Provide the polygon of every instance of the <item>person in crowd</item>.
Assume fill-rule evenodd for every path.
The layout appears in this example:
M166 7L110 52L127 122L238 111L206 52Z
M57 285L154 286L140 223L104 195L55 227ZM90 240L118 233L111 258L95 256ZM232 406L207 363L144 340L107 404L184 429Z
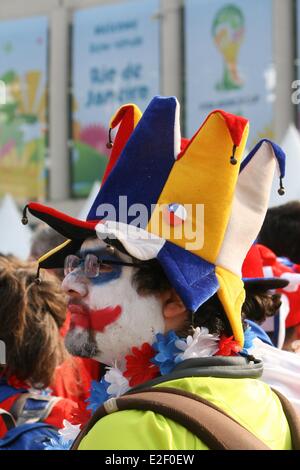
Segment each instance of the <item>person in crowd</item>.
M243 307L243 316L250 327L253 335L251 354L263 361L263 369L262 380L286 396L300 413L300 393L299 389L300 375L300 356L293 353L281 350L286 348L289 343L289 338L286 338L286 330L285 326L287 318L293 316L294 303L288 300L298 291L299 281L299 276L281 263L273 252L263 245L255 244L250 249L244 261L242 268L243 279L245 284L246 298Z
M258 237L259 243L269 248L279 257L285 257L293 264L300 264L300 246L299 242L300 236L300 201L292 201L282 205L268 209L264 222Z
M49 429L57 430L61 428L65 419L76 422L76 417L78 410L77 404L70 400L58 397L48 396L48 388L52 380L57 366L65 359L68 354L59 331L65 321L66 313L66 301L58 281L51 276L44 272L42 284L35 283L36 273L35 266L2 256L0 260L0 290L1 294L0 313L0 337L5 356L1 362L0 371L0 407L2 411L0 421L0 450L8 430L15 439L19 426L28 431L28 440L20 440L17 448L35 448L35 444L30 437L31 428L29 423L42 423L46 426L41 431L40 439L46 438L49 434Z
M217 446L226 441L225 448L292 449L292 428L275 393L261 380L262 362L248 355L248 329L244 330L241 314L245 293L240 274L243 261L258 233L265 215L274 172L278 161L283 174L284 155L280 148L267 141L260 142L241 166L241 161L248 132L248 120L220 111L213 111L190 141L181 147L179 121L179 104L175 98L155 97L142 116L134 105L123 106L112 119L111 128L119 126L112 148L111 158L100 189L85 223L36 203L28 203L22 219L27 220L26 209L68 238L68 243L42 258L38 267L49 269L65 265L64 291L70 295L71 326L65 339L70 353L97 359L108 367L100 381L93 384L89 406L96 412L72 448L83 449L130 449L201 450L214 448L216 436L221 433ZM229 419L233 418L239 430L233 439L228 426L218 426L208 418L208 434L201 432L193 419L203 398L211 413L217 412ZM145 406L145 391L139 410L119 407L149 387L156 392L155 409ZM183 422L179 417L189 393L189 418ZM167 390L168 394L158 412L157 401ZM181 399L176 414L169 414L175 406L175 395Z
M252 328L255 328L255 324L263 325L263 328L268 334L270 338L269 343L281 349L285 339L285 320L288 314L286 298L284 294L288 295L290 291L298 289L300 279L299 276L292 273L290 269L279 262L275 254L268 248L256 242L250 249L246 256L242 266L242 275L245 286L246 296L246 301L243 308L245 316L251 323ZM263 329L256 329L262 334ZM267 335L264 335L265 340Z
M275 276L277 279L277 283L288 281L286 286L278 288L276 292L281 294L282 306L280 310L280 315L275 315L274 318L266 321L264 327L268 331L272 331L273 343L278 347L288 351L295 352L299 349L300 329L300 275L295 268L296 265L286 264L284 259L276 256L274 252L265 246L257 243L249 252L243 266L243 275L247 277L249 273L253 278L253 273L256 272L256 276L265 277L265 280L260 279L255 287L260 289L264 288L269 284L265 276L269 277ZM270 284L274 283L274 278ZM257 310L254 307L253 311Z

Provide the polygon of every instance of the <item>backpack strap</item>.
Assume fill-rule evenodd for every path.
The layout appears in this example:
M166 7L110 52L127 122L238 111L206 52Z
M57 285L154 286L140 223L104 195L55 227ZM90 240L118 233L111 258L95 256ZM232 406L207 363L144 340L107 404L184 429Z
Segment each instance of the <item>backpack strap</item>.
M60 397L46 396L42 396L32 393L23 393L14 403L10 411L16 422L17 426L27 423L32 423L43 422L49 415L56 404L61 399Z
M145 389L141 392L130 393L119 398L111 398L98 409L73 443L72 450L76 450L82 440L98 420L111 413L131 409L135 410L152 411L160 414L180 424L194 434L212 450L270 450L270 448L239 423L216 406L199 396L192 393L169 387L160 387L156 388Z
M298 412L289 400L277 390L272 388L273 393L277 395L281 403L283 410L288 422L290 429L292 441L293 450L300 450L300 416Z
M2 419L6 427L7 431L17 426L14 418L12 414L6 410L2 408L0 408L0 416Z

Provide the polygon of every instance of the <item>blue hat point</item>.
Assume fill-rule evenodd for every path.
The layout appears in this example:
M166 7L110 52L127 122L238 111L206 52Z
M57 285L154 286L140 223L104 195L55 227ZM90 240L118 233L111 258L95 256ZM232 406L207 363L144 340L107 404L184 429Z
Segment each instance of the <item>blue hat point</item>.
M102 218L102 208L109 203L116 209L116 219L121 222L130 224L135 217L128 214L126 220L120 217L119 210L119 196L126 196L128 208L137 203L145 206L151 215L152 206L156 204L162 189L174 163L177 155L180 151L179 112L179 103L175 97L166 98L157 96L152 99L128 141L117 163L99 192L88 215L87 220L96 220Z

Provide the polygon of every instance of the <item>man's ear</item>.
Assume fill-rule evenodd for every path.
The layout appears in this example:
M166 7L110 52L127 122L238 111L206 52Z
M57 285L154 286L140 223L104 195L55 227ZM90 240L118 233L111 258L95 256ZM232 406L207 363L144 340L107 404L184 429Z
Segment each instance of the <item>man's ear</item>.
M184 318L187 316L188 312L184 304L174 289L171 289L166 292L162 294L163 310L163 315L166 320L178 319L179 317Z

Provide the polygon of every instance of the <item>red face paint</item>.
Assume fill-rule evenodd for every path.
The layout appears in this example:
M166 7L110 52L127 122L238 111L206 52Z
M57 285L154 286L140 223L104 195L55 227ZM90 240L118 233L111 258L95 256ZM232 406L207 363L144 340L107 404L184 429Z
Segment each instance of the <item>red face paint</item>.
M91 310L86 306L82 304L70 304L68 307L71 313L71 324L73 328L77 326L85 329L89 329L93 330L97 332L104 332L105 327L113 323L118 319L122 312L121 306L111 307L107 307L103 309L95 310Z

